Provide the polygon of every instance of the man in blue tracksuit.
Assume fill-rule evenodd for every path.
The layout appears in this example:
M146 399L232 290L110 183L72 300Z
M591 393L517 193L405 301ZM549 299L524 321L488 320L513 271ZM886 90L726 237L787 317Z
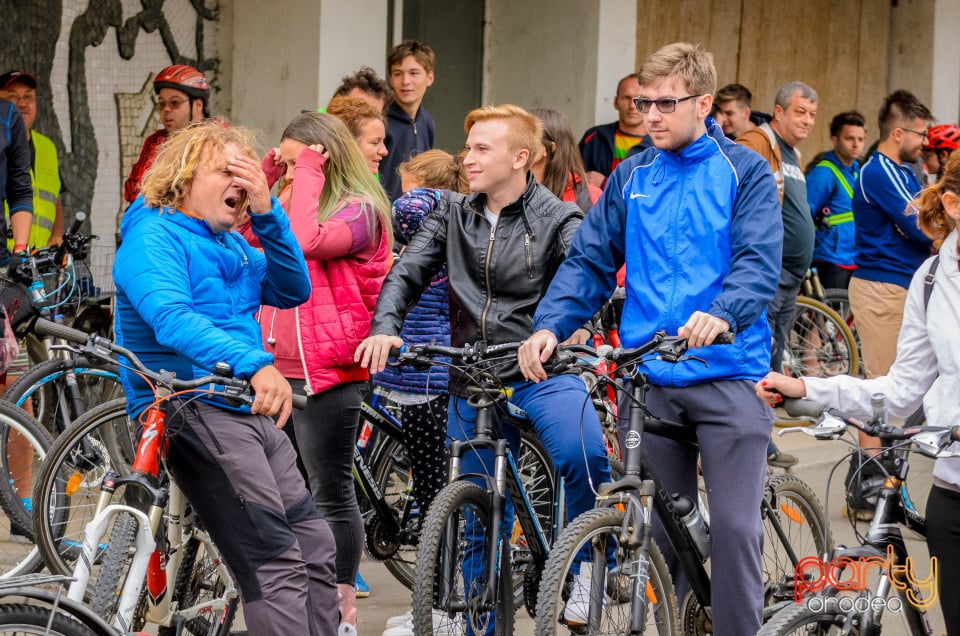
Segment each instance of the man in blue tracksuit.
M602 198L586 217L534 317L534 334L519 352L523 376L536 381L545 377L541 364L557 345L595 312L614 290L616 270L626 263L626 297L620 332L625 347L646 343L659 328L687 337L692 348L709 346L720 332L735 331L736 344L706 348L695 353L710 363L653 361L643 366L653 386L647 397L651 413L696 428L708 491L713 546L711 553L713 627L716 636L754 634L759 629L763 602L761 500L766 467L766 447L772 427L772 411L752 396L754 382L766 374L770 361L771 337L765 310L776 291L781 263L782 223L777 188L769 165L759 155L726 139L709 115L717 81L711 55L695 44L670 44L647 58L640 72L642 94L638 101L654 146L625 161L612 173ZM697 497L696 451L666 438L649 435L644 438L645 454L661 477L667 490ZM661 530L655 536L676 571L674 555Z

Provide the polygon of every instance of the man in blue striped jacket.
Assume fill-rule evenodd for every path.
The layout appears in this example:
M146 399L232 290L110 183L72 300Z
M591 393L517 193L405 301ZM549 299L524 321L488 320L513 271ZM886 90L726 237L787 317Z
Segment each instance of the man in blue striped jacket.
M641 96L636 100L654 145L620 164L609 179L603 196L587 215L535 315L533 335L520 351L520 365L525 377L535 382L545 377L541 364L561 341L583 324L614 291L616 271L626 262L626 297L620 332L624 346L636 346L650 339L659 328L685 336L709 366L691 360L675 364L655 361L643 366L653 386L647 397L651 413L696 428L711 512L713 596L711 606L716 636L754 634L760 627L764 585L761 566L762 529L759 511L766 466L766 446L772 427L772 412L751 395L753 382L765 375L770 363L771 336L765 313L777 287L781 263L782 224L777 187L768 163L754 152L729 141L709 115L717 82L712 56L696 45L680 43L666 46L647 58L640 72ZM666 490L697 497L696 451L671 440L648 434L643 442ZM661 530L654 535L677 576L676 560ZM708 347L720 333L730 330L738 335L734 345ZM681 599L685 583L676 579Z

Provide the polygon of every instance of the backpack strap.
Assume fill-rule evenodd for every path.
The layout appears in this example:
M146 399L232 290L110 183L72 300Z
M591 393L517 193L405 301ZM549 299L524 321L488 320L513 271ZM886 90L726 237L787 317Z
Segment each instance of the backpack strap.
M938 268L939 262L939 253L932 261L924 278L924 295L923 299L925 312L927 310L935 281L935 274Z

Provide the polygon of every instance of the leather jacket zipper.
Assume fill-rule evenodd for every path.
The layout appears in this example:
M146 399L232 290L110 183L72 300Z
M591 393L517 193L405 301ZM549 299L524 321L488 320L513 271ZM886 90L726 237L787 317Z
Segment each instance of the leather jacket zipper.
M481 317L481 329L482 339L486 342L487 338L486 327L486 320L488 311L492 302L492 294L489 269L491 255L495 239L496 226L492 226L490 233L485 263L485 275L487 298Z
M526 232L524 238L525 251L528 276L529 279L533 280L535 276L531 243L531 236L529 232Z

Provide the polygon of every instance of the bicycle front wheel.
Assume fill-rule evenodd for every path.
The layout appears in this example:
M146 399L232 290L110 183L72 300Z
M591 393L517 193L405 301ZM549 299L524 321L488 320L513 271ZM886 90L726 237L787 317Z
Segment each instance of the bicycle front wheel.
M800 296L797 301L793 324L784 347L784 373L796 377L804 376L827 377L843 374L857 374L859 359L855 337L841 316L825 304L809 298Z
M645 555L637 548L629 547L620 541L621 536L632 531L632 519L626 519L627 512L610 508L596 508L583 513L566 527L551 550L539 591L535 633L544 636L569 633L598 635L631 633L633 604L640 603L646 604L645 621L638 633L672 636L680 633L676 599L669 571L656 544L651 540L649 554ZM643 588L635 594L638 585Z
M55 636L97 636L94 632L81 623L61 612L56 612L50 608L21 604L0 604L0 636L20 636L33 635L42 636L46 635Z
M0 402L0 489L0 504L5 514L6 523L0 522L0 533L8 531L8 539L0 543L0 579L36 572L42 564L39 551L34 544L35 534L30 512L33 506L32 491L41 464L51 445L49 437L26 412L8 403Z
M38 546L48 568L55 574L71 574L74 564L80 553L86 525L93 517L99 499L101 482L107 471L113 471L122 476L129 473L134 455L122 452L122 448L133 448L132 439L117 441L133 428L125 410L126 402L121 398L89 410L54 442L42 465L33 492L33 521ZM117 497L122 500L122 487L117 490Z
M83 358L46 360L30 367L12 383L4 395L4 399L31 411L35 418L55 438L86 410L124 396L123 391L115 365L92 362ZM77 412L69 397L68 384L71 374L77 382L81 403L82 412Z
M766 605L792 599L794 594L794 575L798 560L808 556L821 557L832 552L832 543L819 499L807 484L794 475L777 475L769 479L766 487L761 512L764 530L763 567Z
M477 485L466 481L457 481L443 488L434 501L427 516L417 557L417 570L420 575L413 587L413 617L415 634L462 633L467 625L472 633L483 634L493 625L495 634L513 634L513 580L509 566L510 552L507 536L502 536L498 528L490 528L490 495ZM499 568L496 587L492 590L484 572L489 554L495 554Z
M843 629L847 618L846 614L828 611L814 612L803 604L791 604L775 614L772 618L763 625L757 636L829 636L844 633ZM853 624L849 633L853 636L857 636L861 633L858 624Z

